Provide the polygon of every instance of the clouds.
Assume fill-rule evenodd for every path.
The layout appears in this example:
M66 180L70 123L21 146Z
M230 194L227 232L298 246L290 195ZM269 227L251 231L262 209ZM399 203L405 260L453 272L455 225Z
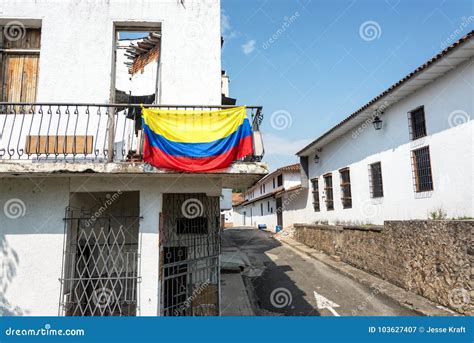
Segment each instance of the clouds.
M242 45L241 44L242 52L247 55L248 55L252 53L255 49L256 41L252 39L248 41Z
M230 16L228 15L224 9L222 9L221 12L221 34L225 41L228 41L232 39L237 37L239 35L238 31L234 30L231 24Z
M226 43L232 40L241 36L241 33L233 28L231 22L231 18L223 8L221 11L221 35ZM250 39L240 46L242 51L245 55L250 55L255 50L256 46L256 40Z
M293 139L271 133L263 132L263 135L265 151L264 161L268 164L270 172L282 166L299 162L299 159L295 153L304 147L313 140L310 138Z
M304 147L313 140L310 138L293 139L285 137L281 135L276 135L272 133L265 133L264 131L263 135L265 150L265 155L284 156L294 156L296 153L298 151Z

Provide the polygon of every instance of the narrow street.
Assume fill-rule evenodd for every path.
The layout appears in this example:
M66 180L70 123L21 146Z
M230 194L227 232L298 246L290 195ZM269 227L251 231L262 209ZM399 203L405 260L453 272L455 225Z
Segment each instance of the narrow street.
M301 254L271 237L271 233L255 229L237 227L224 230L222 237L223 250L238 250L250 264L243 273L247 286L247 290L256 307L256 315L275 315L298 316L304 315L323 316L409 316L417 314L379 295L375 289L370 289L328 267L323 263Z

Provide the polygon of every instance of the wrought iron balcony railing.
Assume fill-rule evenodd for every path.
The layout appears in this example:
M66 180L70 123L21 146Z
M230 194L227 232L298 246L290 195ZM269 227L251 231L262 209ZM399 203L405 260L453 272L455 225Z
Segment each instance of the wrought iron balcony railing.
M83 103L79 104L69 103L12 103L0 102L0 162L28 160L35 162L46 162L63 161L74 162L78 161L87 162L140 162L143 140L141 127L140 104L91 104ZM263 155L263 147L259 148L262 144L256 141L263 116L261 106L247 106L247 112L254 134L255 155L246 159L246 161L260 161ZM146 107L187 110L216 110L233 106L155 105L143 105Z

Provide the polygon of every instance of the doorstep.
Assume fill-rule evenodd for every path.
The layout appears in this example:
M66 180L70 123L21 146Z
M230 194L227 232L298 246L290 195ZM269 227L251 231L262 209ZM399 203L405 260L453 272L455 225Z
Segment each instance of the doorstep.
M425 316L455 316L460 315L453 311L429 300L421 296L405 290L375 276L339 260L339 261L330 256L315 249L311 248L288 237L280 237L278 240L296 250L323 263L337 271L366 286L372 288L376 286L382 296L386 297L397 303L401 306Z

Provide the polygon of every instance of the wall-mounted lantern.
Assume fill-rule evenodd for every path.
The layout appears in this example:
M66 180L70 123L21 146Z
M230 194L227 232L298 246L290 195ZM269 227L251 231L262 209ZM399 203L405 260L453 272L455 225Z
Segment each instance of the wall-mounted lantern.
M314 156L314 161L315 163L319 163L320 158L319 157L317 154Z
M375 116L372 123L373 123L375 130L380 130L382 127L383 123L379 116L377 116L379 115Z

